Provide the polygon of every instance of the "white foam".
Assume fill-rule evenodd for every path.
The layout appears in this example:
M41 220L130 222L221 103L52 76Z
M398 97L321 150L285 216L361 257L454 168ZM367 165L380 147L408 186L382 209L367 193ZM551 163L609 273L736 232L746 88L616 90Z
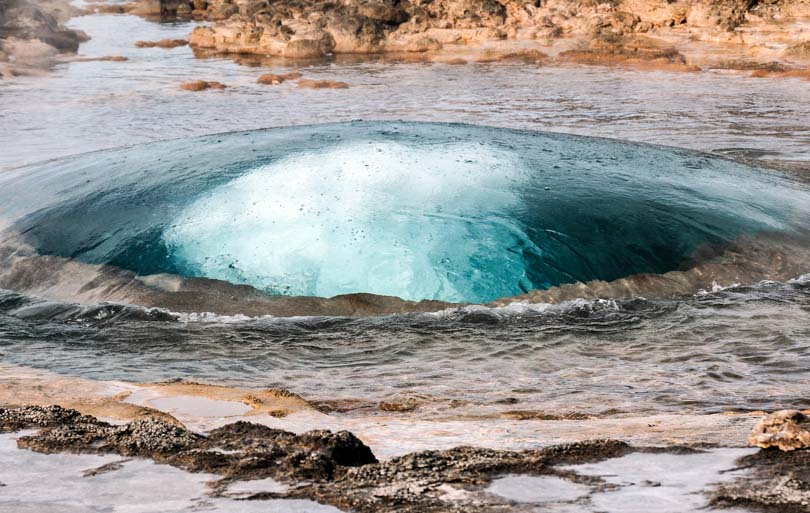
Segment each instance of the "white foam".
M441 318L455 318L474 313L490 314L499 317L506 317L547 314L557 314L569 312L576 310L587 310L591 311L608 310L618 311L622 308L617 301L612 299L582 299L582 298L558 303L534 303L527 301L516 301L503 306L493 307L481 305L466 305L462 307L450 308L425 314Z
M351 143L316 153L295 155L256 169L218 188L191 204L163 235L175 257L200 275L240 283L249 283L275 293L329 297L345 293L368 292L417 300L429 298L457 301L472 297L471 288L482 286L483 274L471 261L484 258L502 263L492 271L514 288L524 274L523 264L509 250L519 230L497 214L517 200L509 186L525 171L514 155L487 145L464 143L411 147L394 142ZM488 277L485 286L498 286L498 281Z

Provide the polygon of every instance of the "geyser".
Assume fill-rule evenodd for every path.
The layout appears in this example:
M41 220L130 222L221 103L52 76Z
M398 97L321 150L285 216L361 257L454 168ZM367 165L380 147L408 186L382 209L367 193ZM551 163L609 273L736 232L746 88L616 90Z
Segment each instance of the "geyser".
M564 283L609 280L641 273L661 273L693 264L697 255L723 246L742 236L771 232L789 232L807 220L810 195L805 187L782 177L719 158L686 151L582 137L461 125L389 122L358 122L227 134L110 150L34 166L3 176L1 193L7 237L21 238L38 253L121 267L142 274L166 273L211 278L249 285L272 294L328 297L362 291L414 300L433 299L460 302L483 302Z

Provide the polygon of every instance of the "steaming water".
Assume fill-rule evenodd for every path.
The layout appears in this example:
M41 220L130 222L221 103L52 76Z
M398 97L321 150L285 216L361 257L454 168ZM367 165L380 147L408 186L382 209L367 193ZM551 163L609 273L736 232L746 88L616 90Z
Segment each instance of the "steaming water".
M371 401L411 396L425 404L412 414L426 417L489 414L518 409L587 413L712 411L810 406L806 397L810 356L810 291L806 279L741 283L736 287L677 298L572 301L561 305L519 304L499 309L473 307L366 318L330 317L281 318L190 314L99 304L92 306L41 300L8 290L0 298L0 348L4 361L97 378L145 381L180 377L255 386L282 386L312 399L358 398ZM89 16L71 21L94 38L81 48L84 55L128 55L130 62L84 62L62 66L50 77L0 83L0 165L4 168L112 146L224 131L360 118L429 120L553 130L800 161L810 160L810 93L804 83L708 73L682 75L573 67L547 68L505 64L459 66L379 63L313 64L302 68L307 77L346 80L349 90L306 91L289 84L270 88L254 83L258 73L287 70L281 63L255 69L224 59L195 60L189 49L134 49L134 41L186 36L190 24L153 24L127 16ZM90 183L73 183L69 191L48 188L58 177L43 171L20 179L29 186L14 191L17 212L0 220L3 230L22 216L72 212L80 222L61 226L77 232L96 226L173 222L156 240L181 250L172 270L195 269L196 274L237 281L227 266L206 267L224 241L240 252L247 236L236 229L228 241L219 236L227 222L205 214L211 205L233 200L246 204L254 195L286 201L313 190L355 193L333 173L322 183L310 172L295 174L283 162L311 171L315 156L300 155L258 163L252 155L209 184L204 195L183 191L182 168L163 178L141 165L155 154L110 164L133 172L130 184L165 181L185 200L169 213L129 196L127 211L81 214L80 203L58 203L68 197L102 205L111 198L97 195L122 175L97 171ZM684 197L700 185L709 207L699 207L700 216L681 219L671 236L699 233L701 242L727 242L737 234L803 225L800 185L724 161L672 151L672 169L695 159L726 182L682 182ZM402 291L401 270L390 270L376 282L395 288L376 290L412 298L489 299L524 290L511 273L510 291L471 291L469 283L444 296L436 280ZM523 163L504 157L501 146L476 147L478 162L498 161L503 172L495 177L473 170L474 177L501 191L508 176L524 186ZM354 271L319 282L285 283L299 292L327 295L345 290L339 278L347 277L353 291L372 287L357 281L371 260L358 259ZM515 210L514 195L470 196L467 181L443 182L469 201L465 209ZM69 242L64 248L43 248L48 255L102 254L108 247L78 244L73 236L35 238L35 230L26 234L39 245ZM414 172L416 154L395 144L379 143L392 177ZM220 80L234 86L225 92L187 93L177 89L180 81L199 78ZM697 240L687 236L687 243L661 267L644 269L662 273L689 262ZM241 270L246 282L270 289L276 280L266 281L267 263L257 261ZM329 150L330 171L341 171L341 161L359 157L347 146ZM292 219L286 232L313 239L323 232ZM234 209L230 214L267 220L281 209ZM174 159L201 158L197 148L178 148ZM557 183L536 189L565 197L566 188ZM378 208L402 205L376 204L370 195L352 204ZM584 214L596 214L606 205L596 196ZM137 269L136 251L115 261ZM420 239L429 233L415 233L410 247L430 250ZM713 216L720 216L721 233L705 230ZM377 242L391 247L387 230L379 229ZM107 158L146 151L135 148L107 154ZM263 243L289 242L289 236L276 234ZM284 177L285 190L274 188L271 176ZM322 255L314 255L311 268L324 268ZM386 192L377 182L368 184L375 193ZM460 142L453 154L471 151ZM42 281L50 273L29 274ZM423 198L435 210L440 202ZM368 157L363 162L384 169Z

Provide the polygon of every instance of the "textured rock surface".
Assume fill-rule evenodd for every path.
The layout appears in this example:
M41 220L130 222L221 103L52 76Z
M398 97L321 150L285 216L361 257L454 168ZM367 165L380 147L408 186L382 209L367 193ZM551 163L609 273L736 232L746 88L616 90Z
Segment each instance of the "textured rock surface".
M756 508L756 510L783 513L805 512L810 511L810 449L810 418L798 410L781 410L768 415L756 424L749 438L749 444L763 448L758 453L745 457L738 461L740 467L753 469L752 473L720 487L710 499L715 506Z
M716 506L749 508L753 510L777 513L804 513L810 511L810 450L798 450L785 452L775 448L761 450L753 455L745 457L738 461L740 467L753 469L753 473L721 487L711 496L711 503Z
M232 481L271 478L291 486L283 492L258 492L243 498L256 500L280 497L312 499L348 510L361 512L402 511L420 512L515 511L515 505L507 500L483 492L483 487L495 477L509 473L540 475L553 474L598 485L602 480L555 469L556 465L592 462L624 455L635 450L622 441L598 440L516 452L468 447L413 453L379 463L368 447L350 432L311 431L299 435L247 422L236 422L214 430L204 436L155 418L141 418L123 425L112 425L58 406L26 406L0 409L0 432L41 427L37 433L18 438L19 447L46 453L65 452L99 454L112 453L132 457L148 458L193 472L215 473L223 477L213 487L213 494L225 494Z
M810 4L805 0L770 0L766 1L728 0L715 1L703 0L620 0L602 3L589 1L553 0L542 2L531 0L347 0L325 3L314 0L287 0L280 2L217 0L180 0L177 11L200 19L219 20L218 25L196 28L190 38L191 46L229 53L251 53L297 58L320 58L331 54L399 52L421 53L462 52L473 48L509 52L509 42L551 47L554 54L568 52L565 60L599 64L621 64L652 60L662 64L686 65L687 61L700 60L701 52L709 52L718 60L736 52L749 60L788 59L805 56L806 37L792 23L810 17Z
M165 39L157 41L140 41L140 40L135 43L135 46L141 48L159 48L170 49L178 47L187 45L188 41L184 39Z
M369 448L349 432L312 431L299 435L245 422L230 424L203 436L156 418L140 418L123 425L113 425L59 406L27 406L19 408L0 409L0 433L30 428L43 428L34 435L21 437L18 442L19 447L46 453L68 452L81 453L116 454L149 458L194 472L212 472L235 478L249 479L269 477L288 480L330 480L339 468L375 463L376 459Z
M785 451L790 451L810 447L810 418L797 410L782 410L772 414L758 422L749 438L749 444L763 448L770 448L775 447Z
M196 92L211 89L219 90L223 90L227 88L227 85L224 84L217 81L213 81L197 80L198 81L185 82L180 85L180 88L187 91L192 91Z
M535 475L556 474L555 465L592 462L623 455L633 451L626 443L613 440L598 440L517 452L468 447L460 447L443 451L426 451L410 454L377 464L348 469L332 483L317 483L297 489L296 493L352 511L367 512L391 511L402 512L471 512L520 511L515 504L490 495L469 493L474 490L479 490L495 476L514 473Z

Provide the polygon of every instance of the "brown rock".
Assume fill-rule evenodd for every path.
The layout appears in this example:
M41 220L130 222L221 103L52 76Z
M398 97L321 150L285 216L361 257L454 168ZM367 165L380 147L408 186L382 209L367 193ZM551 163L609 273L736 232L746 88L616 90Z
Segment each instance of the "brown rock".
M334 47L334 42L329 35L325 33L321 33L318 38L312 39L298 39L290 41L284 46L281 55L284 57L294 59L315 59L323 57L330 53Z
M284 74L264 74L259 77L257 81L258 83L266 85L277 85L282 83L288 80L295 80L301 78L302 74L298 72L291 72Z
M795 24L810 16L807 0L700 0L661 2L649 0L612 0L608 2L561 0L530 2L523 0L345 0L325 3L318 0L288 0L281 2L248 0L173 0L190 5L195 17L222 21L213 26L197 27L189 40L193 47L217 52L308 59L329 57L333 54L390 54L402 62L445 61L454 56L437 52L451 52L462 45L478 43L478 47L465 49L479 54L469 59L484 62L518 59L533 63L543 60L541 55L531 56L524 49L503 57L492 52L491 41L518 40L555 47L551 53L562 51L560 60L587 64L632 66L636 68L681 71L699 71L692 62L701 63L706 55L727 59L730 55L774 57L768 42L777 41L790 47L784 58L801 59L809 53L805 38ZM668 43L654 44L641 40L640 34L648 34ZM571 52L571 42L578 40L585 44ZM409 54L426 54L425 59L414 58ZM680 51L690 52L689 63Z
M270 85L277 85L282 83L286 80L279 75L273 74L264 74L259 77L257 81L259 84Z
M188 91L196 91L194 92L210 89L224 90L227 86L226 85L216 81L211 81L197 80L199 81L186 82L181 84L181 89Z
M480 57L476 59L476 62L481 63L488 63L506 61L517 61L527 63L538 63L547 60L548 56L544 53L536 49L527 49L523 50L517 50L497 52L496 51L484 52Z
M0 408L0 433L38 427L38 432L17 438L18 447L45 453L116 454L127 457L141 457L189 471L219 474L223 479L213 484L213 494L221 493L232 481L271 478L291 485L286 493L256 492L246 499L305 498L357 513L406 512L490 513L494 511L515 511L515 505L489 495L461 503L447 499L448 485L460 485L472 491L488 483L492 478L509 473L552 474L555 466L599 461L632 453L633 449L624 442L613 440L592 440L517 452L468 447L412 453L379 462L368 446L350 432L311 431L297 434L242 421L226 425L201 435L154 418L141 418L122 425L115 425L56 406L25 406L18 408ZM114 465L88 470L87 477L114 469Z
M501 417L517 420L586 420L594 417L583 413L573 412L559 414L549 413L541 411L529 410L512 410L501 413Z
M769 69L759 69L752 72L750 76L757 78L799 78L807 80L810 80L810 69L796 68L798 69L787 69L783 71L777 71Z
M654 39L642 36L635 36L627 37L609 33L603 33L590 41L586 48L561 52L557 58L564 62L572 62L581 64L611 66L625 66L639 69L677 71L700 71L698 67L688 64L684 56L676 49Z
M101 57L89 57L79 58L75 60L78 62L125 62L129 60L128 57L122 56L103 56Z
M801 59L810 59L810 41L806 41L801 43L794 45L788 48L785 53L789 57Z
M140 41L140 40L135 43L135 46L139 48L160 48L169 49L187 45L188 41L184 39L164 39L157 41Z
M754 428L748 440L751 445L766 448L777 447L783 451L791 451L810 447L810 418L797 410L783 410L773 413L760 421Z
M409 42L405 47L406 51L420 53L439 50L442 48L442 44L435 39L430 37L419 37Z
M328 80L322 80L302 79L298 81L298 88L321 89L345 89L350 88L348 84L344 82Z

